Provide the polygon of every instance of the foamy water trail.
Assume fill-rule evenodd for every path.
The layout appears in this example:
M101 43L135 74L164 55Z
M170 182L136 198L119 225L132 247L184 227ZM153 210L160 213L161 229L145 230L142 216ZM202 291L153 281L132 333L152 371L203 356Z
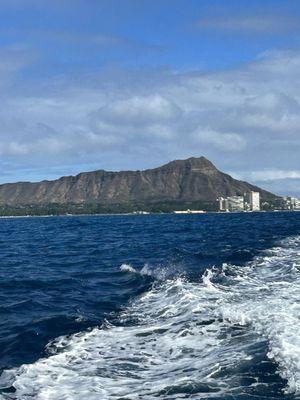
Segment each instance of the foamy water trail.
M255 259L255 264L251 264L246 268L239 268L239 271L235 271L236 276L232 279L237 283L231 285L231 294L220 306L220 314L231 322L243 325L249 325L262 337L267 339L269 348L268 357L278 363L278 373L289 382L285 392L300 394L300 237L284 240L281 246L271 249L268 256Z
M198 282L190 282L180 278L158 283L148 292L134 301L119 317L118 327L108 323L102 327L67 337L58 338L50 347L52 355L37 362L4 372L0 379L0 387L14 387L15 393L2 394L2 399L42 400L113 399L179 399L184 398L195 399L204 398L219 398L226 395L244 393L264 384L254 373L247 372L257 353L265 346L267 355L275 364L281 377L287 380L286 391L300 394L300 264L299 260L300 236L287 239L274 248L242 267L224 265L222 269L209 269ZM124 272L136 272L125 266Z

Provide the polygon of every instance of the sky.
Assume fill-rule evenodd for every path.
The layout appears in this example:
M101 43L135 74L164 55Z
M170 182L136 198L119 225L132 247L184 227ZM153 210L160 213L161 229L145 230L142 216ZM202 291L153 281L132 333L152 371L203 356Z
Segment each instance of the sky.
M246 180L281 195L300 195L300 1L290 0L97 0L0 0L0 183L20 181L37 181L99 169L114 170L143 169L156 167L174 159L203 156L209 159L220 169L239 179Z

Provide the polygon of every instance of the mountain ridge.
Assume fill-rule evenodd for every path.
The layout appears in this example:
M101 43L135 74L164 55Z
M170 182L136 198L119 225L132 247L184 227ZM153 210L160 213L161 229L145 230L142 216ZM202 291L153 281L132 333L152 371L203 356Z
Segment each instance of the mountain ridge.
M271 200L279 197L256 186L243 181L236 180L229 175L217 169L211 161L202 156L200 157L193 157L183 160L174 160L156 168L131 171L111 171L99 170L87 172L82 172L76 175L64 176L54 180L45 180L38 182L25 182L7 183L0 185L0 203L8 205L40 204L80 204L87 203L118 204L132 202L144 202L153 203L165 201L181 201L186 202L203 201L214 202L218 196L240 195L251 190L259 191L263 200Z

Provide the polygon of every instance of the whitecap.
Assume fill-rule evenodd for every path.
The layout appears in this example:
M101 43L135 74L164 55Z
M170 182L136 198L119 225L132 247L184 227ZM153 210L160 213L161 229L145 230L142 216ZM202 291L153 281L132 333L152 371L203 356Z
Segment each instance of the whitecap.
M129 264L124 263L120 266L120 270L123 272L133 273L137 273L136 269L134 268Z

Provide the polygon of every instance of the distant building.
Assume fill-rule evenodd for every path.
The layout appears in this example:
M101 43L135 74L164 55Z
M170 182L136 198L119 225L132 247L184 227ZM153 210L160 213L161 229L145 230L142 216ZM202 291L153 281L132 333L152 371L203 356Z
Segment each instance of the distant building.
M219 206L219 211L227 211L231 212L240 211L260 211L260 193L252 191L253 192L246 193L242 196L235 196L221 197L217 199Z
M222 197L218 198L219 206L219 210L222 211L227 211L231 212L238 211L243 211L244 209L244 197L242 196L231 196L224 198Z
M282 198L282 209L285 210L300 210L300 200L294 197L288 196Z
M255 211L260 211L260 194L261 193L252 191L244 194L245 204L245 208L246 210Z
M217 199L219 206L219 211L228 211L228 203L227 198L226 198L221 197Z
M231 197L227 197L228 206L228 210L231 212L238 211L244 211L244 197L242 196L229 196Z

